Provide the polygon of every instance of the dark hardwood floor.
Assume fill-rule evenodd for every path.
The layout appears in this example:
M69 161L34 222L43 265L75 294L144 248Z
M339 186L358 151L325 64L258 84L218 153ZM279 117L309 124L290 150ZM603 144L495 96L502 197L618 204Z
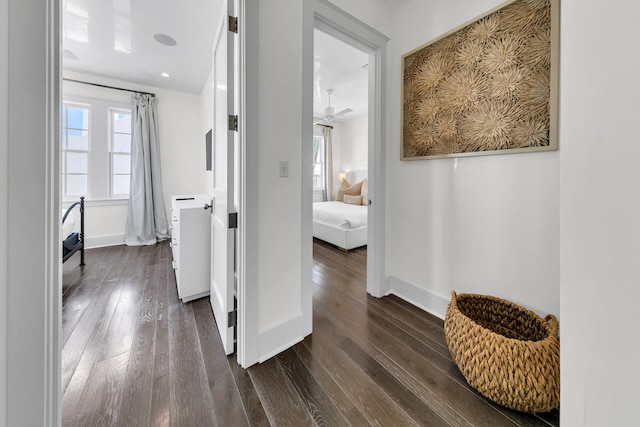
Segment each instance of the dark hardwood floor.
M305 341L262 364L244 370L224 354L207 298L184 304L178 300L168 244L145 247L115 247L87 250L85 268L78 267L76 256L64 264L63 283L62 364L62 426L344 426L349 425L412 426L544 426L560 424L558 411L536 416L505 409L487 401L468 386L449 355L443 332L443 322L394 296L377 299L365 294L366 247L346 253L317 240L314 244L314 334Z

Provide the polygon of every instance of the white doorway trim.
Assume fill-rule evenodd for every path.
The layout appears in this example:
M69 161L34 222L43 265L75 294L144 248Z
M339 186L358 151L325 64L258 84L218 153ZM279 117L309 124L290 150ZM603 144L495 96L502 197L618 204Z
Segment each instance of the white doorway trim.
M302 60L303 108L302 141L311 141L313 133L312 119L313 115L313 75L314 29L320 30L356 48L369 53L368 140L368 167L369 197L372 202L368 216L367 293L380 298L385 294L384 286L385 234L385 147L384 140L386 132L386 46L389 38L325 0L305 0L303 23L303 56ZM310 330L312 319L312 241L312 194L311 179L303 181L302 190L302 285L303 311ZM311 177L312 145L303 143L302 152L302 177Z
M8 231L7 241L12 243L7 255L7 392L6 419L0 423L12 426L60 426L60 350L59 343L61 312L60 184L59 177L60 133L60 0L37 1L9 0L8 123L8 219L11 226Z

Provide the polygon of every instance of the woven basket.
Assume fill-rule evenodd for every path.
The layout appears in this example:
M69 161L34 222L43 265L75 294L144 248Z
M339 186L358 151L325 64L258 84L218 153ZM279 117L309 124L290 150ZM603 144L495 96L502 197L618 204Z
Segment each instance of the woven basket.
M447 343L453 357L468 383L486 397L499 404L516 410L534 413L547 412L558 407L560 399L559 337L559 324L555 316L549 315L543 319L531 311L505 300L489 296L470 294L459 294L452 292L452 298L448 306L444 326Z

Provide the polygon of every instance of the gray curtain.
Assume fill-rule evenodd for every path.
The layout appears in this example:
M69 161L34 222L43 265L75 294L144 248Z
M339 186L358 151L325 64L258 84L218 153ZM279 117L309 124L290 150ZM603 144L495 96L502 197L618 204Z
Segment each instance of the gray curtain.
M168 225L163 197L161 178L158 133L158 123L157 102L156 98L150 95L137 94L132 98L133 108L133 120L131 158L131 172L130 193L125 240L126 244L132 246L149 245L169 238Z
M323 131L325 147L325 181L324 200L329 201L334 199L334 186L333 171L332 148L332 127L323 127Z

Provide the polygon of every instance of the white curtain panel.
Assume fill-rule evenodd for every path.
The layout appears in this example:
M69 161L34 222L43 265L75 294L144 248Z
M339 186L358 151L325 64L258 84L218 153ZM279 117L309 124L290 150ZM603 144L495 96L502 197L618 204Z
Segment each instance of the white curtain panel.
M325 179L324 200L329 201L334 199L334 188L333 171L332 148L332 127L324 127L323 130L325 146Z
M157 99L153 96L144 94L137 94L132 98L133 108L133 122L131 156L131 180L126 232L125 233L125 243L130 246L150 245L169 238L168 224L164 204L161 177L158 135L158 124Z

